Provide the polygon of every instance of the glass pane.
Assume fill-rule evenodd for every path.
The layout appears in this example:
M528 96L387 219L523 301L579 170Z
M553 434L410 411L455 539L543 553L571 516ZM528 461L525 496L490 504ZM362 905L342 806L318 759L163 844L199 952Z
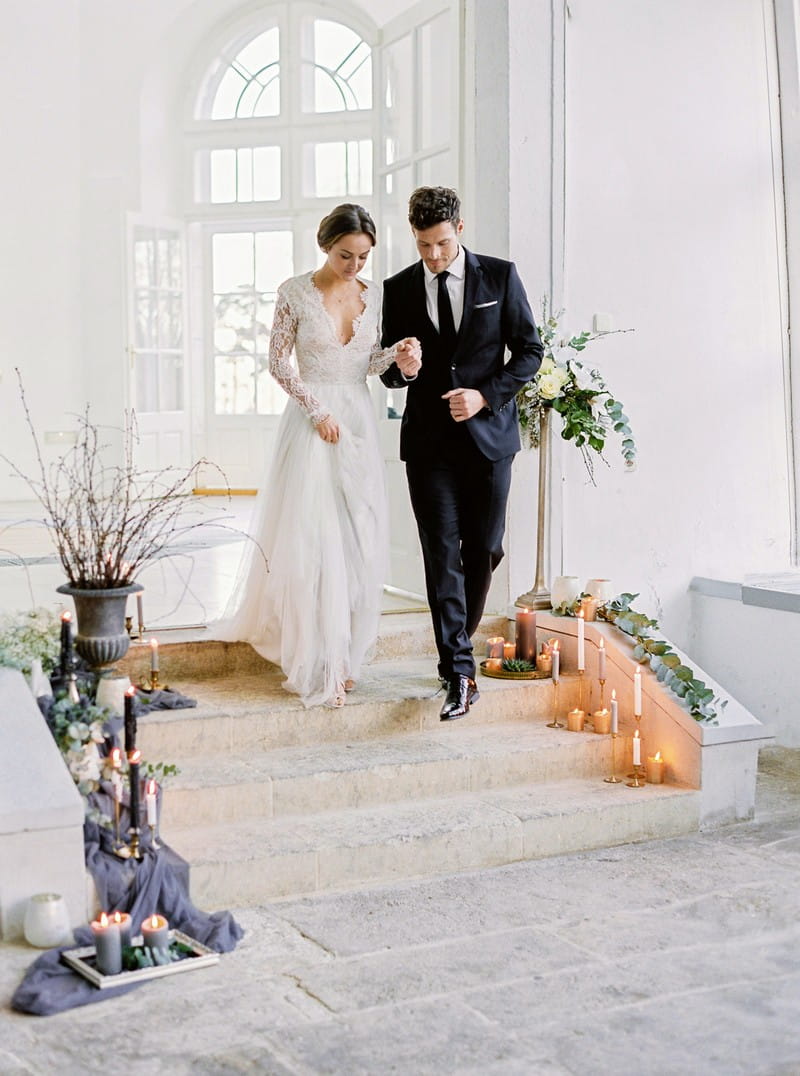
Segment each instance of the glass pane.
M137 289L135 296L135 306L134 347L139 349L157 348L157 327L156 298L155 293L149 290Z
M256 388L257 396L257 409L259 414L282 414L288 399L287 394L269 373L266 360L259 365Z
M347 110L368 109L372 108L372 66L371 49L356 32L340 23L321 19L309 19L304 23L302 55L303 65L302 90L302 111L323 113Z
M140 286L151 286L155 280L155 243L151 238L142 236L135 239L134 244L135 285Z
M136 409L140 412L155 412L159 410L158 380L158 359L155 353L136 353L135 364L135 375Z
M278 115L280 111L279 58L279 31L277 27L273 27L252 40L238 54L221 79L215 95L211 110L211 119L228 119L236 117L269 116Z
M161 355L161 411L180 411L184 410L183 395L183 355Z
M237 151L237 202L250 202L253 200L252 165L252 150L248 148L242 148Z
M243 287L252 287L254 283L254 238L252 232L239 232L235 233L218 233L213 236L212 243L213 277L213 288L215 292L228 292L235 291Z
M452 104L451 91L451 38L449 32L449 14L445 12L420 28L419 43L419 82L420 148L448 143L450 139L451 111Z
M227 352L236 351L246 351L250 352L254 351L253 336L254 298L251 291L242 293L220 294L214 296L215 317L214 324L214 338L220 340L220 350Z
M355 142L306 143L303 148L303 192L305 196L322 198L339 197L347 194L356 195L368 195L372 193L372 144L369 139Z
M228 203L236 201L236 151L232 149L212 150L210 156L211 180L210 190L212 203Z
M291 276L294 272L293 253L293 237L291 231L269 231L257 233L255 237L255 288L261 292L276 292L278 285Z
M383 256L387 276L397 272L416 258L412 237L408 222L408 197L414 188L412 168L407 167L385 176L386 196L382 213L381 225L383 236Z
M254 330L255 347L258 353L264 353L268 351L270 331L274 317L275 302L274 294L266 295L257 296L256 307L256 318Z
M281 148L274 146L267 147L256 147L253 151L253 198L257 201L269 201L281 199Z
M168 238L168 246L167 257L168 269L167 276L168 286L175 289L179 289L182 287L181 268L181 244L178 236Z
M255 409L253 360L251 356L234 355L230 356L215 355L215 411L219 414L252 414Z
M457 188L458 182L452 162L452 155L450 151L417 161L417 185L427 185L453 187Z
M412 39L409 34L384 48L383 77L383 93L385 109L384 127L386 132L384 143L385 164L390 164L398 158L409 156L413 150L413 104L416 99L412 45Z

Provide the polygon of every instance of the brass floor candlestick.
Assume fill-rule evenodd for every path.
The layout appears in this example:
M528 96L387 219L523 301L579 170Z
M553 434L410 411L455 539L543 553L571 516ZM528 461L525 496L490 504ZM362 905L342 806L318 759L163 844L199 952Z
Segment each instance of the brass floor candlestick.
M612 732L612 760L611 775L603 779L605 783L621 783L621 778L617 777L615 773L616 769L616 761L615 757L616 753L616 740L618 737L618 733Z
M558 729L559 728L565 728L564 724L558 721L558 682L554 682L553 720L549 723L547 723L546 727Z
M645 783L644 779L644 770L639 762L633 762L633 770L628 776L627 786L634 788L644 787ZM636 725L634 737L634 741L638 740L640 753L642 743L640 731L641 714L634 714Z

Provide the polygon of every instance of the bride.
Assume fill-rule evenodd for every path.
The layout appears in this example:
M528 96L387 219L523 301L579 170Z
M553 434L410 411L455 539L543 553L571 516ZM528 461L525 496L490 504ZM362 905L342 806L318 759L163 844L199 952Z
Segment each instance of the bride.
M301 696L305 705L343 705L345 691L352 690L377 636L388 549L388 515L382 458L367 375L382 373L395 361L406 378L413 378L421 366L419 342L412 337L382 351L377 340L381 286L358 278L377 239L374 223L364 208L346 203L333 210L319 225L317 241L327 258L320 269L286 280L278 290L269 351L269 371L290 396L280 424L277 451L257 508L254 538L267 560L255 549L244 562L220 637L248 641L263 657L281 666L286 677L283 687Z

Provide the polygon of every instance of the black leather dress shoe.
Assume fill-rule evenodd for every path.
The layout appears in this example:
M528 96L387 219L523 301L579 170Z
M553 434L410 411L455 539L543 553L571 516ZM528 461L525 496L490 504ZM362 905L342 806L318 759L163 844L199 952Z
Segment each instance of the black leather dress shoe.
M444 721L457 719L463 717L469 712L470 706L480 698L476 683L473 679L464 675L456 675L448 683L446 699L440 713L440 720Z

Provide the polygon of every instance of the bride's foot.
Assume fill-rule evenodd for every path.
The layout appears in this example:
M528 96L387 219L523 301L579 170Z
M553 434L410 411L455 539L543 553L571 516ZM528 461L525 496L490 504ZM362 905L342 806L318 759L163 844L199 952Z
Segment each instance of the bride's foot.
M339 708L345 706L345 692L347 689L346 684L338 683L336 694L326 701L325 705L332 708Z
M347 679L344 683L344 691L348 693L353 691L356 686L356 681L352 679Z

